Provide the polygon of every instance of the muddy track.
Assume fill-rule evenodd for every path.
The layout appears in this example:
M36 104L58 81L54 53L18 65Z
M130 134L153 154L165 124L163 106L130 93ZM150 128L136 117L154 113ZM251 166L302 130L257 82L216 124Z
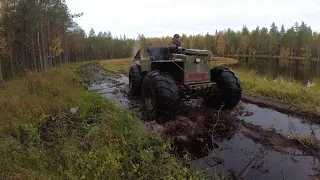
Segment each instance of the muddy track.
M243 101L236 108L231 111L218 111L204 107L201 101L197 100L193 100L185 102L178 117L173 120L159 124L153 121L149 122L144 117L139 98L133 98L128 95L128 76L121 74L117 74L105 71L98 63L89 63L77 69L77 73L90 86L89 90L100 94L111 101L118 104L140 116L147 128L156 135L172 137L176 151L181 155L186 152L190 154L193 158L191 165L192 168L200 170L208 174L222 174L231 178L240 177L247 179L310 179L310 177L320 172L320 144L318 139L320 136L320 128L316 125L304 125L302 119L290 117L279 112L289 113L293 113L297 110L292 107L269 101L263 101L256 98L252 98L244 96ZM313 135L317 139L314 146L310 147L302 143L296 138L300 134L307 136ZM290 122L295 125L294 130L285 126ZM268 107L266 110L255 105L249 104L247 102L257 104L262 107ZM270 109L276 109L278 112Z
M288 152L283 149L290 148L296 148L305 153L306 156L308 154L320 159L320 146L307 147L300 142L296 139L292 138L288 138L284 136L284 135L273 130L266 130L257 125L253 125L253 124L238 120L238 122L243 128L241 129L244 129L243 134L247 137L253 140L254 142L262 144L265 148L269 148L272 150L283 153L287 153Z

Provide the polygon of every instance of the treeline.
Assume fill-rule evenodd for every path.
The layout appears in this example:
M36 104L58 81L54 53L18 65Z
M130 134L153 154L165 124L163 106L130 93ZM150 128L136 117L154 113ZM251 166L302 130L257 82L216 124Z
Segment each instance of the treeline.
M166 45L171 41L172 37L165 37L145 38L143 34L139 35L137 39L131 39L124 36L114 36L109 32L100 32L96 33L92 28L87 36L84 30L75 23L74 19L82 16L82 13L76 14L71 14L64 0L0 0L0 86L2 86L3 78L24 74L26 71L35 70L45 70L51 67L62 63L130 57L132 54L133 46L136 40L139 40L142 47L150 45ZM245 25L241 31L234 31L230 29L222 31L216 31L215 34L195 35L182 35L182 42L184 47L189 48L207 49L212 51L216 56L235 55L261 55L291 57L320 58L320 38L319 33L311 31L313 30L302 21L301 24L295 23L295 25L286 30L282 25L280 29L273 23L269 29L265 27L249 31Z
M249 31L245 25L240 32L229 29L217 32L213 35L209 34L203 35L196 35L186 36L184 33L181 38L184 47L189 48L198 48L211 50L216 55L222 56L229 55L262 55L271 56L294 57L303 57L307 59L312 58L320 58L320 34L312 31L311 27L307 26L302 20L300 26L296 21L295 25L287 29L285 29L283 25L279 29L273 22L271 25L269 30L266 26L261 28L257 27L255 30ZM143 45L166 45L171 39L171 37L163 37L161 38L149 38L144 40Z
M69 31L68 40L68 54L70 61L77 62L81 61L96 60L111 59L120 58L124 58L132 56L132 48L135 41L134 39L128 39L125 35L118 37L119 36L113 37L111 32L99 32L97 35L93 29L90 30L88 37L83 30L79 26L75 24L75 26Z
M82 16L82 13L76 14L71 14L66 4L65 0L0 0L0 87L4 78L19 75L23 75L26 71L35 70L45 70L53 66L64 63L100 59L121 58L130 56L133 42L134 40L124 37L113 37L111 33L101 32L97 34L92 29L88 36L74 21L74 19Z

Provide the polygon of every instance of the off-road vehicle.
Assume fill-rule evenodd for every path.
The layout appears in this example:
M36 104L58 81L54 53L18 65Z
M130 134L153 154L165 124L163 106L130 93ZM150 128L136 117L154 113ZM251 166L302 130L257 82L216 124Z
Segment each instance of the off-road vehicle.
M142 96L143 106L148 120L152 120L161 118L166 120L176 116L179 110L183 101L193 98L203 98L205 105L210 108L214 108L218 110L233 109L240 101L242 94L241 84L237 76L228 68L220 66L216 67L211 67L212 56L211 52L207 50L189 49L184 49L182 53L168 54L168 47L162 46L148 46L145 50L140 48L133 59L134 65L130 67L129 74L129 91L132 96Z

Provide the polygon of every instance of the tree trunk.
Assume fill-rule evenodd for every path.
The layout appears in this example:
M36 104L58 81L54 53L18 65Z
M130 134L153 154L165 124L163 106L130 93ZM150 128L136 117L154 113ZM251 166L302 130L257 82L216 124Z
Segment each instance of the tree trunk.
M13 54L12 56L13 52L12 47L11 32L11 25L10 20L11 22L10 16L8 16L8 35L7 33L9 43L9 47L10 59L10 63L13 77L14 75L15 77L15 73L13 61Z
M66 29L64 30L65 36L65 42L63 50L65 51L63 53L64 57L64 63L68 63L68 50L67 46L68 48L67 43L67 25L66 23L64 28Z
M76 61L79 62L77 50L76 37L75 35L75 49Z
M21 58L22 68L22 72L25 76L25 74L28 64L26 54L26 49L25 45L26 39L26 33L25 29L26 31L25 24L25 17L24 15L23 21L21 25L22 35L21 53Z
M51 68L53 66L52 53L50 49L50 42L51 44L50 35L50 23L49 19L47 23L48 25L47 24L48 33L47 31L48 37L48 46L47 46L49 58L49 64Z
M1 57L0 59L0 88L1 90L4 86L4 82L2 74L1 60Z
M34 33L35 32L31 31L31 37L32 35L31 40L32 51L33 65L33 69L36 70L37 68L36 58L35 55L35 45L33 37L34 39Z
M41 9L40 12L40 26L41 42L42 50L44 65L44 69L47 70L48 70L48 59L46 51L45 40L44 28L43 21L44 21L43 18L43 13ZM40 4L41 6L41 2L40 0Z
M40 42L40 35L39 30L40 32L39 28L40 30L39 25L39 21L37 21L37 38L39 51L39 55L40 67L42 71L44 69L43 65L42 54Z

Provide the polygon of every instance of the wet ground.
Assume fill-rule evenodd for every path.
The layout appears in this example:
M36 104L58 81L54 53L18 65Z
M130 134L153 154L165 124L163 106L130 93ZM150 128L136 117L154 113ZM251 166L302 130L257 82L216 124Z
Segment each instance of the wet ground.
M116 74L104 71L97 63L90 63L77 71L84 79L86 83L90 84L89 90L100 94L111 101L127 109L133 110L145 120L145 125L155 134L173 137L177 152L188 152L193 158L191 165L192 168L200 170L208 174L220 174L226 176L230 179L288 179L292 180L315 179L320 177L320 148L319 144L320 134L320 126L312 123L307 124L305 118L288 115L269 108L265 108L249 103L241 102L234 110L219 112L203 107L201 100L193 100L185 103L179 116L173 120L160 125L155 122L147 122L143 117L143 112L139 111L139 100L128 97L128 77L123 74ZM314 143L312 147L299 138L303 136L314 138Z

